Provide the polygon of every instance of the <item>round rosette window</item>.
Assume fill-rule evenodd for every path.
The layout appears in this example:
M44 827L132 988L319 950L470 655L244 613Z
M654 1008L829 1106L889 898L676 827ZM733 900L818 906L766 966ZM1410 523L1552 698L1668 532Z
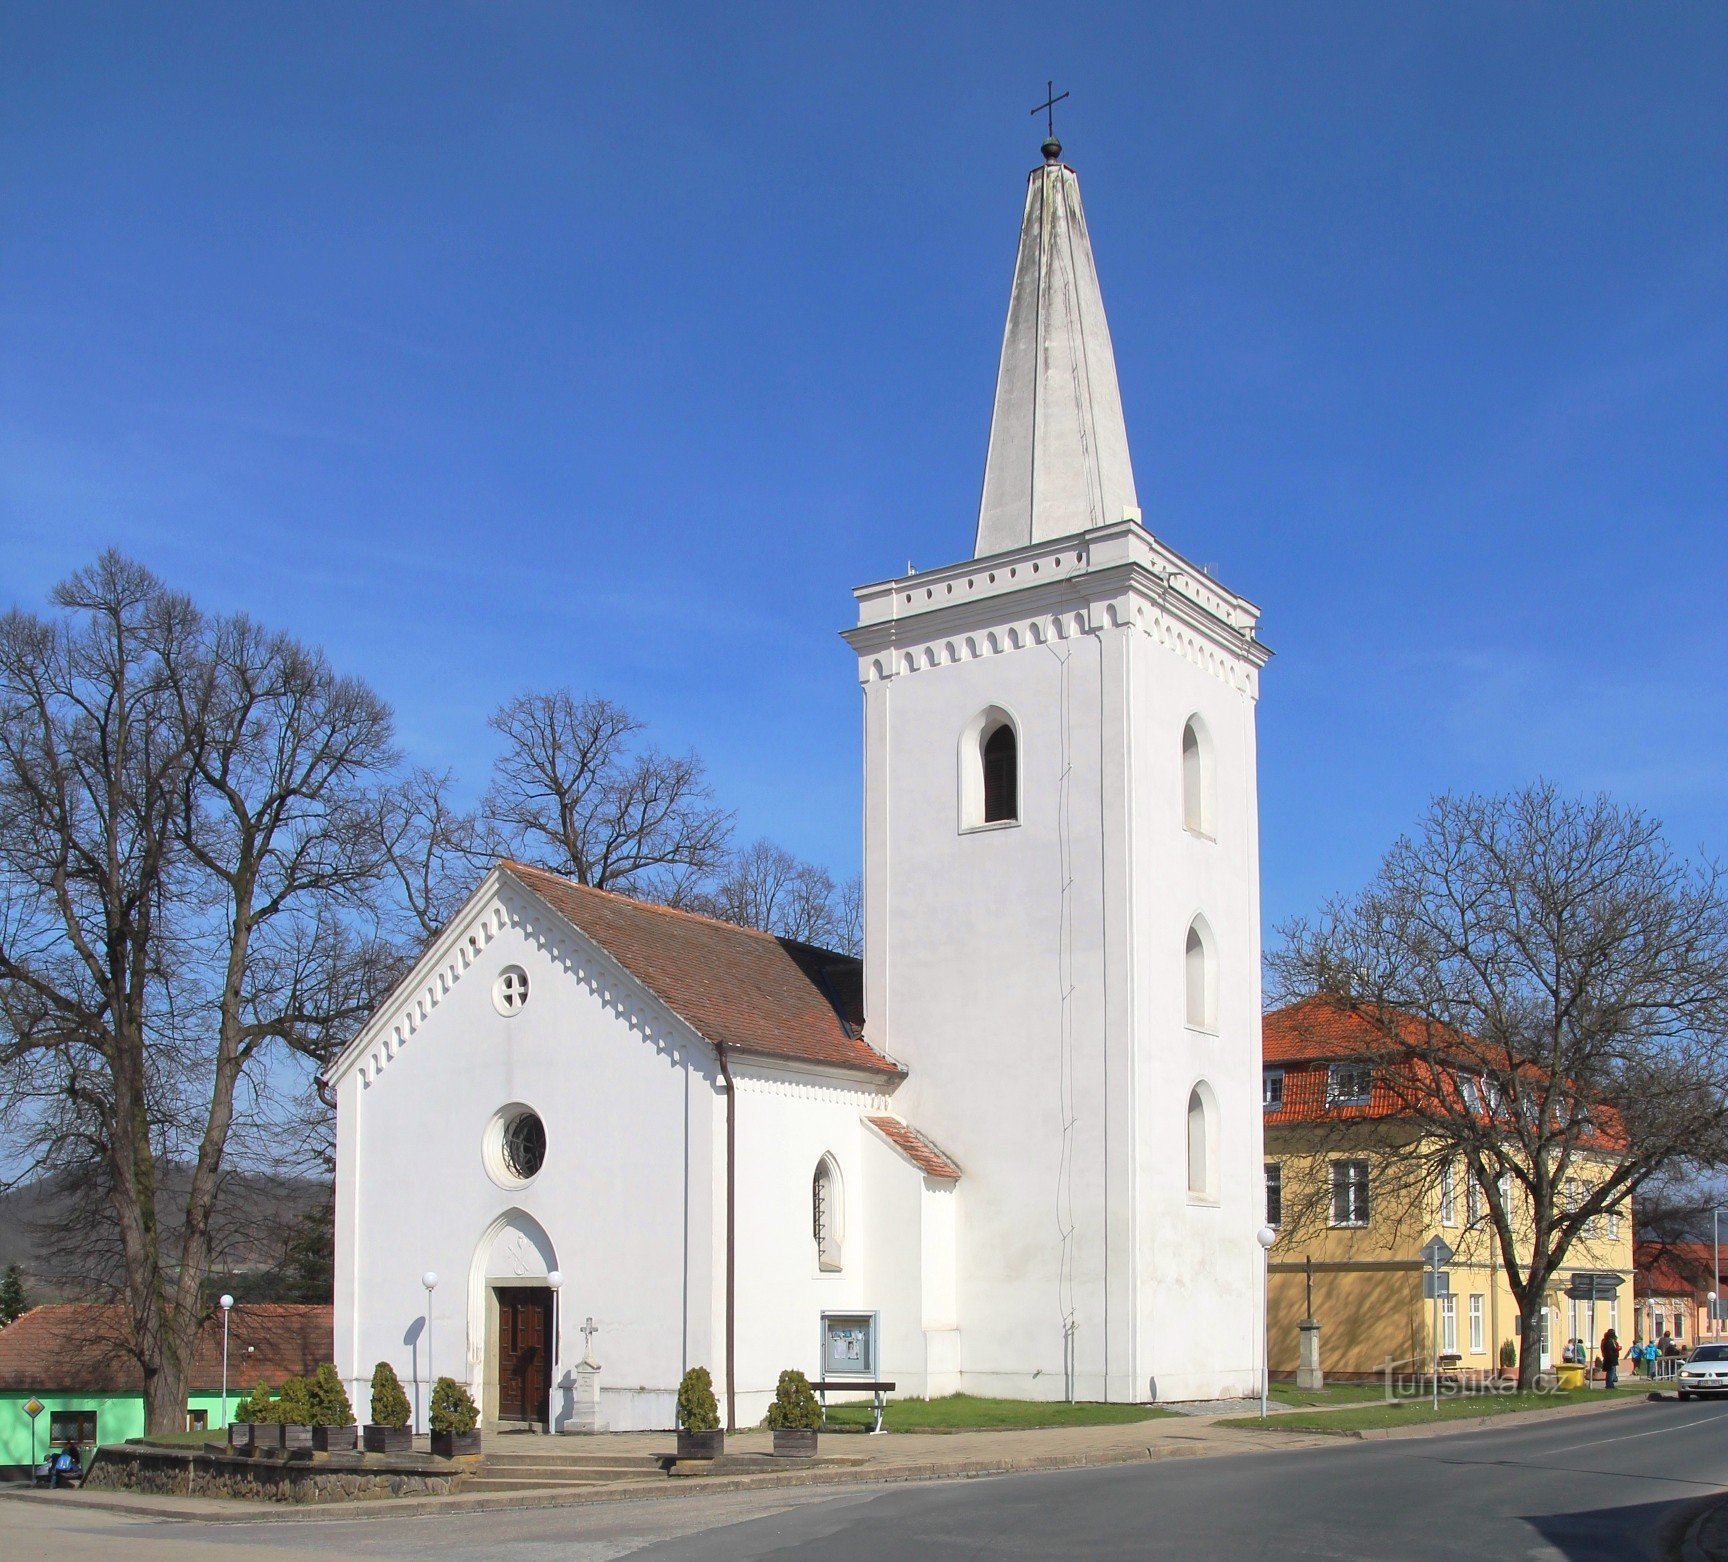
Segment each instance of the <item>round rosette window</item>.
M534 1179L544 1164L547 1145L546 1131L542 1119L532 1108L516 1102L496 1113L488 1127L485 1140L485 1159L488 1172L494 1181L507 1188L521 1187Z

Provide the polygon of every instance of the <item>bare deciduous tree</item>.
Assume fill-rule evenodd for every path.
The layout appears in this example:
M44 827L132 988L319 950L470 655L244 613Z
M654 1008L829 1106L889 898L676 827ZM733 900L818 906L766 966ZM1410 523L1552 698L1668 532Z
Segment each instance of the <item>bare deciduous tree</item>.
M361 685L335 676L319 655L241 619L208 621L138 565L110 552L55 591L56 621L12 611L0 623L0 1037L11 1129L37 1148L37 1164L77 1172L105 1198L119 1257L118 1290L130 1309L129 1347L143 1371L147 1427L158 1432L182 1426L192 1350L215 1246L212 1217L238 1118L272 1092L261 1063L270 1046L322 1059L369 1009L395 960L371 932L377 875L374 790L391 760L388 711ZM173 1211L166 1208L170 1168L187 1172Z
M1602 798L1577 802L1540 783L1510 796L1439 798L1414 834L1393 846L1370 887L1286 928L1271 963L1280 1000L1319 996L1363 1022L1363 1055L1382 1093L1372 1112L1320 1115L1341 1143L1382 1137L1375 1174L1431 1187L1441 1165L1460 1161L1481 1195L1482 1211L1521 1311L1520 1385L1527 1386L1537 1367L1540 1315L1551 1280L1588 1227L1653 1182L1728 1163L1728 902L1717 866L1675 858L1654 820Z
M578 699L565 689L549 693L520 695L500 708L489 722L506 740L481 810L500 850L593 887L640 892L659 875L712 874L724 861L733 816L714 805L701 762L694 754L676 756L636 744L644 725L617 704L597 696Z
M394 931L406 951L422 947L438 934L471 891L476 870L493 857L476 816L461 809L451 800L455 785L452 774L416 769L378 794L375 826L380 850L394 883L393 901L400 925Z
M811 945L856 953L855 929L848 925L847 888L836 885L831 875L818 865L799 860L782 847L762 838L734 855L709 892L709 904L715 916Z

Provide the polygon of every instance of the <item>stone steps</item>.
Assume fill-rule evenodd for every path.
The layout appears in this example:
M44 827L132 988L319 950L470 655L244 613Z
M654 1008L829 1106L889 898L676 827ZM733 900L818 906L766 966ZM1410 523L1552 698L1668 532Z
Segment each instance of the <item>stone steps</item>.
M613 1454L547 1445L520 1451L486 1452L474 1472L463 1481L463 1490L471 1492L532 1490L550 1487L595 1487L624 1482L666 1479L661 1463L655 1456L646 1454Z

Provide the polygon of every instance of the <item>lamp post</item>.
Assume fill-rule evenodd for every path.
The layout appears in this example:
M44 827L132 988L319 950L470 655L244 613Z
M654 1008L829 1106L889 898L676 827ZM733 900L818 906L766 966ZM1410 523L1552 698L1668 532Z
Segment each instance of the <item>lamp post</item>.
M559 1357L559 1295L562 1282L562 1272L555 1269L548 1272L547 1284L552 1294L552 1308L547 1419L547 1429L549 1433L555 1430L556 1411L557 1369Z
M430 1403L435 1380L433 1372L432 1335L432 1297L439 1278L435 1271L427 1270L420 1279L426 1293L426 1356L428 1393L427 1404L428 1426L429 1428Z
M1268 1415L1269 1385L1269 1252L1277 1237L1277 1231L1270 1225L1264 1225L1256 1232L1256 1239L1262 1251L1262 1309L1261 1352L1262 1358L1261 1415L1263 1419Z
M222 1406L222 1424L225 1428L229 1423L228 1389L229 1373L229 1326L234 1300L233 1295L224 1293L218 1300L222 1313L223 1329Z
M1721 1288L1720 1230L1719 1219L1721 1211L1720 1207L1712 1207L1713 1225L1713 1281L1716 1294L1720 1295ZM1713 1336L1720 1333L1720 1323L1717 1306L1712 1304L1712 1330Z

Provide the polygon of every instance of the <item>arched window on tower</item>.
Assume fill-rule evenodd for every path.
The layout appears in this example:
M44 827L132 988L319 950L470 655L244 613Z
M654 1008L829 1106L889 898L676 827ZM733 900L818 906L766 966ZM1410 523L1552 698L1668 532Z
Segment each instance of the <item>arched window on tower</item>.
M962 831L1019 823L1020 762L1017 724L1006 710L991 705L975 715L962 732L959 749L959 821Z
M1018 763L1017 744L1013 727L1005 722L989 733L982 747L984 821L988 823L1018 820Z
M1204 918L1197 916L1190 925L1186 936L1184 971L1185 977L1185 1008L1186 1022L1190 1027L1212 1031L1217 1029L1216 999L1217 987L1216 961L1210 930Z
M1200 717L1196 715L1189 718L1183 730L1182 751L1183 825L1190 833L1210 839L1215 838L1215 785L1210 735Z
M1192 1088L1188 1102L1187 1117L1187 1158L1188 1192L1191 1199L1213 1200L1217 1199L1215 1108L1209 1086L1202 1082Z
M842 1245L844 1233L844 1198L838 1168L831 1155L824 1155L815 1169L812 1186L812 1220L818 1267L823 1272L839 1272L842 1267Z

